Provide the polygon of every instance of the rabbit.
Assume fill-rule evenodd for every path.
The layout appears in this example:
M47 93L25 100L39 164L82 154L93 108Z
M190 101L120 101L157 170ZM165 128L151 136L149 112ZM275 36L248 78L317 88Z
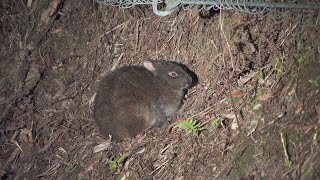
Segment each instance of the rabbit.
M143 63L143 66L127 66L117 69L106 76L101 82L96 95L94 105L93 116L102 134L106 136L111 135L113 141L120 141L128 138L132 138L139 134L147 128L159 127L168 123L167 118L179 109L185 96L186 90L197 83L197 77L195 73L190 70L184 65L175 62L160 60L154 61L148 60Z

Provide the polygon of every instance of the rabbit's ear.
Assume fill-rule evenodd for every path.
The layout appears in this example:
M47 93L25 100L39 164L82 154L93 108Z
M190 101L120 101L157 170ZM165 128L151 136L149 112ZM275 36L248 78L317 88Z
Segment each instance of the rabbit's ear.
M156 70L152 62L148 61L144 61L144 63L143 64L146 69L152 72L156 71Z

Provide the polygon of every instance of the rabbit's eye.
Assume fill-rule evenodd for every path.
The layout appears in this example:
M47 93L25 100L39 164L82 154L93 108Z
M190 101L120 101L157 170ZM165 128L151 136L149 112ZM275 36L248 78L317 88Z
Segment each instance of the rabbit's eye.
M178 74L174 71L172 71L168 73L171 77L176 77Z

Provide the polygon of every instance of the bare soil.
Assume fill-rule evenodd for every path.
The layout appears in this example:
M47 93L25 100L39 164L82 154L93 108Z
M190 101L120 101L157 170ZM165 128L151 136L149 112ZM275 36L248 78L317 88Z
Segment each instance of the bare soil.
M320 13L315 11L291 11L254 15L237 11L199 12L195 10L175 12L165 18L154 15L150 6L142 6L125 9L101 5L93 1L84 0L76 1L33 1L30 7L23 1L4 0L0 5L1 20L0 27L0 175L2 179L181 179L320 179L320 139L319 135L320 113ZM179 60L193 70L199 77L199 84L190 90L180 110L171 119L176 122L169 127L147 130L135 138L119 143L111 143L108 138L100 135L92 117L93 100L100 80L113 68L128 65L140 64L147 59ZM180 128L173 128L175 124L189 119L196 120L203 129L199 134L192 134Z

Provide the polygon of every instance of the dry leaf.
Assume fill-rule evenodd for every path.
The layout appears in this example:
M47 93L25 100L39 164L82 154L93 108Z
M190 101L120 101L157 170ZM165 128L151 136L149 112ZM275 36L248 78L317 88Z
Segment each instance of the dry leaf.
M111 144L110 142L107 142L94 146L93 151L93 153L97 153L105 150L109 148Z
M257 72L250 72L250 73L245 75L242 77L240 77L240 78L237 83L238 83L239 86L243 86L244 85L254 77L257 75Z
M262 101L266 101L267 100L271 97L272 97L271 93L269 92L265 93L261 95L260 95L258 99Z
M240 98L245 96L248 94L246 92L236 91L235 91L231 93L231 97L236 98Z
M296 115L301 113L303 109L304 105L304 103L305 102L301 101L299 103L298 101L295 112Z

